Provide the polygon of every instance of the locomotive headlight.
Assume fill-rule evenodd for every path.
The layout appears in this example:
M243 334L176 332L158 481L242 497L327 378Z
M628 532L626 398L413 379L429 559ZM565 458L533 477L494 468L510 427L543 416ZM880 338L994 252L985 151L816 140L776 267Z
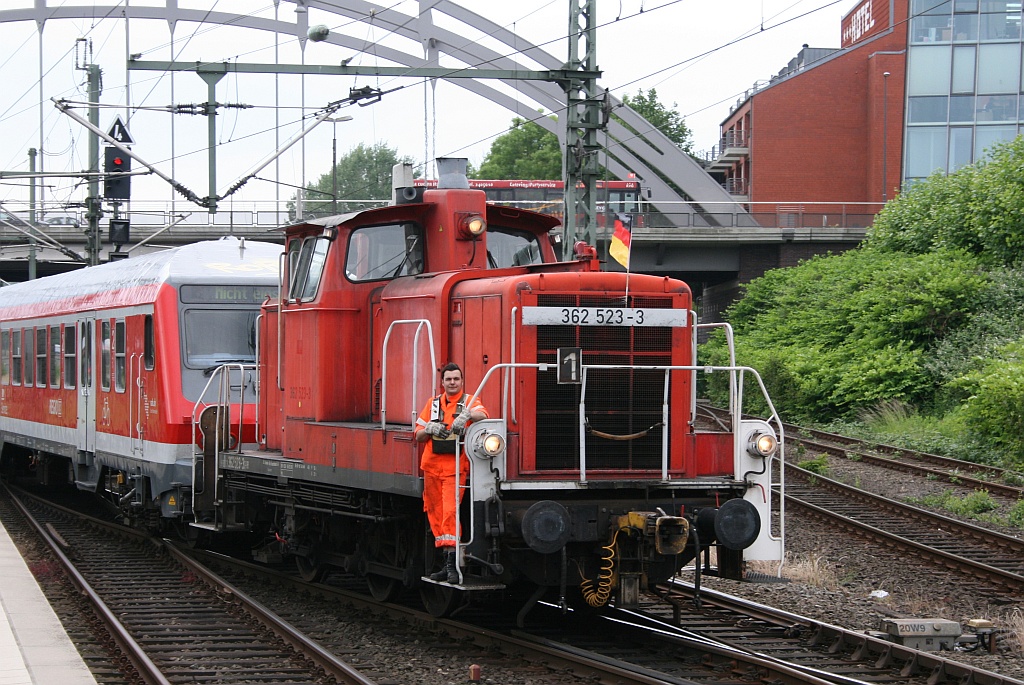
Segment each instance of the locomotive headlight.
M778 442L776 437L772 433L753 432L748 440L747 451L753 456L765 458L773 456L778 448Z
M492 458L501 455L505 450L506 444L504 438L499 434L487 432L481 432L476 439L476 446L479 453L487 457Z
M461 219L459 223L460 237L467 239L474 239L483 234L486 230L486 222L483 217L478 214L465 214Z

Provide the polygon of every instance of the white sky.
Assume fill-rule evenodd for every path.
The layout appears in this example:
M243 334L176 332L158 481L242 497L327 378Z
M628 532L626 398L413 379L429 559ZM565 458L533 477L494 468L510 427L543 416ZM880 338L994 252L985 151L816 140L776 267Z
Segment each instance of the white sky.
M779 71L806 43L813 47L839 47L841 18L857 0L745 0L713 3L702 0L601 0L598 9L597 61L604 74L599 84L619 96L654 87L665 105L674 105L694 131L695 150L710 149L718 140L719 124L747 88ZM125 54L142 53L142 60L170 60L170 33L165 20L132 20L127 36L122 18L99 18L88 20L48 20L41 38L33 21L0 24L0 75L4 86L0 101L0 170L27 170L29 148L43 146L47 171L76 171L88 166L85 130L53 107L50 98L85 101L84 72L76 69L76 38L91 39L94 60L104 71L103 103L123 106L127 101ZM466 156L479 165L494 137L504 131L515 114L444 82L437 87L436 122L425 125L424 86L409 86L373 105L343 110L355 120L336 125L339 157L357 143L384 142L419 161L425 157L425 127L433 156ZM218 101L257 106L219 111L217 187L219 194L296 133L304 95L300 76L277 78L281 107L274 111L274 75L227 75L217 86ZM129 126L136 143L133 150L201 196L208 194L205 117L148 111L133 113ZM569 7L567 0L462 0L460 4L511 28L564 61ZM175 50L181 60L274 62L274 34L219 26L181 23L175 31ZM175 76L173 98L168 77L136 70L130 74L132 104L153 107L206 101L206 84L193 73ZM295 184L314 181L330 168L333 125L324 124L280 158L280 181ZM308 112L347 95L349 87L369 85L384 89L416 83L412 80L306 76L304 100ZM353 64L391 66L373 55L323 43L306 43L306 64L335 64L350 57ZM309 24L326 23L336 30L412 52L417 46L389 37L384 29L362 25L341 26L338 18L312 10ZM274 17L273 0L178 0L180 6ZM291 198L293 188L252 180L234 198L237 210L257 201ZM165 183L150 177L133 179L133 200L170 200L174 195ZM86 193L71 180L48 180L47 200L81 200ZM0 183L0 199L13 209L28 196L23 185ZM282 36L278 62L297 63L302 59L296 39ZM84 0L47 0L49 7L98 5ZM99 123L105 131L122 110L103 109ZM289 22L294 19L294 4L281 1L277 16ZM414 14L415 0L394 0L393 9ZM489 41L463 25L456 29L467 41ZM176 163L171 167L170 120L174 115ZM132 6L163 7L163 0L131 0ZM32 0L4 0L3 9L30 5ZM531 113L534 103L523 99L523 114ZM259 175L275 179L274 164ZM40 91L40 45L44 77Z

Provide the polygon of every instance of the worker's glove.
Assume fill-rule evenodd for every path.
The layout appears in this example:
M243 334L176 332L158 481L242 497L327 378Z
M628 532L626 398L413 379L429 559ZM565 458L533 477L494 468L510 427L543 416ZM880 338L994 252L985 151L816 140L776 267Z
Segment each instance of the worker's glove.
M436 421L431 421L425 426L425 430L428 434L441 439L445 439L450 435L450 431L445 427L443 423Z
M451 430L457 435L462 435L468 422L470 421L470 412L468 409L464 409L453 421Z

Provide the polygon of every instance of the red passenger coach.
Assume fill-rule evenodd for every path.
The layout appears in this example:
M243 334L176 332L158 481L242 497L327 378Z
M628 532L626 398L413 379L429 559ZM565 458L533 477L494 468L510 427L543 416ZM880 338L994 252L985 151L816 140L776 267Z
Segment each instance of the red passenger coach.
M231 377L238 395L249 385L249 415L242 418L235 400L230 421L223 424L227 439L255 441L255 324L262 301L276 292L281 246L226 237L0 288L0 436L3 440L5 465L16 469L19 457L30 455L45 481L73 479L80 488L104 493L122 507L128 519L180 521L189 503L197 441L192 418L204 409L203 393L222 364L232 362Z

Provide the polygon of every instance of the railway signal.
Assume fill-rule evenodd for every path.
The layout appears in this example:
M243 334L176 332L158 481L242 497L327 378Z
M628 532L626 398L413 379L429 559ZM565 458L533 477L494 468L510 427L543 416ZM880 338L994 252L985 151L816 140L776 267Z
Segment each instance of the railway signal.
M104 197L109 200L130 200L130 182L131 178L128 174L131 168L131 158L115 147L109 147L105 149L104 173Z

